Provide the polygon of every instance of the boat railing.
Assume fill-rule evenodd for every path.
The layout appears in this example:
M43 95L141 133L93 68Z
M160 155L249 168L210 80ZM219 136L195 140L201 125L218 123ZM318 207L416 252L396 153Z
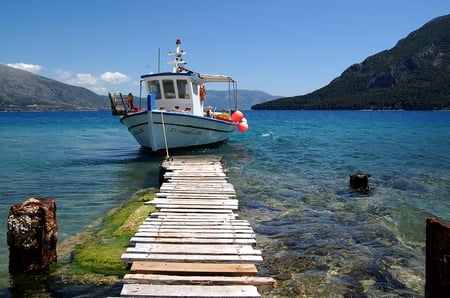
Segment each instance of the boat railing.
M110 100L111 108L113 116L114 115L125 115L130 112L132 111L126 102L126 101L123 97L122 93L119 93L119 98L117 98L117 94L116 93L110 94L112 93L108 93Z

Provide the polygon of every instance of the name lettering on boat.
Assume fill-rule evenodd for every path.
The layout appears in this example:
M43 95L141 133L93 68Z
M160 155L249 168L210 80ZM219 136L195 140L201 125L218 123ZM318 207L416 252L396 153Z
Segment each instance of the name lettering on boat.
M176 128L171 128L170 132L173 133L183 134L188 135L201 135L202 133L201 131L187 130Z

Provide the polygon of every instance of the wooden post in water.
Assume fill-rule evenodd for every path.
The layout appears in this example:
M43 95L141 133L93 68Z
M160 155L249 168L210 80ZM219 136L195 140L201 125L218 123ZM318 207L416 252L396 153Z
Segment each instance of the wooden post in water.
M426 221L426 272L425 297L431 298L438 297L448 297L450 290L450 224L441 222L435 217L428 217Z
M7 236L7 242L9 246L10 254L9 270L11 274L32 273L44 273L49 271L51 264L57 261L57 256L56 248L58 227L56 217L56 202L52 199L31 198L26 201L12 206L9 215L7 222L8 229Z

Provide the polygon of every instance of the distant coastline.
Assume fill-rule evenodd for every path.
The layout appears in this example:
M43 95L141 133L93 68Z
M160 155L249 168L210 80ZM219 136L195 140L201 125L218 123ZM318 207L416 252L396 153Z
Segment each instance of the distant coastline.
M258 110L395 110L450 110L450 39L447 34L450 30L450 14L432 20L397 43L392 49L383 51L367 58L363 62L354 64L349 67L338 77L331 81L328 85L309 94L282 98L254 105L251 109Z

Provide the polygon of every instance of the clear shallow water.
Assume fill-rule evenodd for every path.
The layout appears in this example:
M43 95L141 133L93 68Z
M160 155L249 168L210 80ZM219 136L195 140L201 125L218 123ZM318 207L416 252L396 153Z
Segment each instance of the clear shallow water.
M267 297L341 297L345 295L363 297L422 297L425 280L425 219L431 214L450 221L450 166L450 112L314 111L247 111L245 115L251 127L246 134L235 133L228 143L217 148L180 151L175 154L224 154L230 178L238 193L241 218L249 219L258 235L258 246L264 252L264 262L260 268L261 273L278 278L278 287L262 291ZM8 277L8 248L6 244L6 219L10 206L31 197L52 197L57 200L59 229L59 240L63 240L88 224L141 187L157 187L158 168L164 156L150 156L141 150L123 126L107 112L0 113L0 159L2 166L0 173L0 217L4 224L4 232L0 234L0 286L6 294L11 283ZM357 172L370 173L371 193L367 196L353 193L348 186L348 175ZM65 289L60 296L76 297L88 289ZM57 296L54 287L48 296Z

